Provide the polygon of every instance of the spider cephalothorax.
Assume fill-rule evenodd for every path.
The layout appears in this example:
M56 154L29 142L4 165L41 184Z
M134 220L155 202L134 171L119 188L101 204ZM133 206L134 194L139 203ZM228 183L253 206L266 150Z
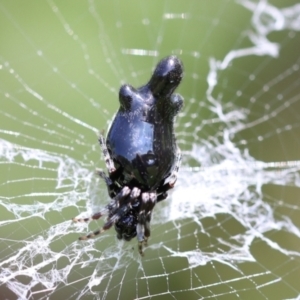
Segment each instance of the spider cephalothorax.
M174 56L169 56L159 62L149 82L145 85L137 89L129 85L123 85L120 89L119 95L120 107L112 123L106 139L101 134L99 139L108 172L108 176L101 170L96 171L98 175L105 180L112 201L101 211L86 219L72 219L76 222L100 218L103 214L108 214L108 218L102 229L81 238L81 240L90 238L108 229L114 224L118 239L130 240L137 235L140 255L143 255L143 247L150 235L150 224L152 211L156 203L166 198L168 189L173 188L176 181L181 158L180 152L177 146L173 128L174 118L180 110L183 104L183 99L179 94L172 94L182 79L183 69L181 61Z

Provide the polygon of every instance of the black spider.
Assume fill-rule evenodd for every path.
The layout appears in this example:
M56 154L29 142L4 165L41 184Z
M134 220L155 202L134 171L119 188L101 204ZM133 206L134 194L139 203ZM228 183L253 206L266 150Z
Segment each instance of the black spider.
M85 222L98 219L105 214L109 215L102 229L80 238L81 241L102 233L114 224L118 239L123 239L128 241L137 235L139 253L143 256L143 243L145 246L150 235L150 224L152 211L156 203L167 198L167 191L174 187L181 160L181 155L176 143L173 127L175 117L182 107L183 99L179 94L172 94L182 79L183 69L181 61L176 56L169 56L159 62L149 82L145 85L137 89L129 85L123 85L120 89L119 95L120 107L109 130L106 141L102 135L98 137L108 171L108 176L100 169L96 173L105 180L112 201L102 210L89 218L80 219L74 218L74 222Z

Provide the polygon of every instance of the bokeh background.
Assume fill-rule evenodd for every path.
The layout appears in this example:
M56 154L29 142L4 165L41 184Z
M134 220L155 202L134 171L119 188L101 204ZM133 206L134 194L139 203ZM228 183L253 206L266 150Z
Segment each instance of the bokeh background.
M299 228L299 169L300 81L299 76L300 8L296 1L199 0L177 1L69 1L0 1L0 278L0 299L264 299L300 299ZM102 226L102 221L84 225L72 224L71 218L79 215L88 216L109 202L105 186L94 174L95 168L105 168L97 140L97 131L106 130L118 106L118 88L125 82L137 87L147 83L156 64L161 58L171 54L179 56L185 67L184 80L177 91L185 98L185 107L176 121L176 132L184 157L177 186L167 201L156 206L152 223L152 235L144 258L139 257L135 240L127 243L117 241L113 229L96 239L85 243L77 241L78 236Z

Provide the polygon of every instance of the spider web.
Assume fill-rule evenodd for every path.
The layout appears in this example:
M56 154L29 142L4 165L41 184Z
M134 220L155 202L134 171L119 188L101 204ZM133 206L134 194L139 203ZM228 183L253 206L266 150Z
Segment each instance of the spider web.
M1 108L0 113L0 299L260 299L300 299L300 240L299 169L300 81L299 77L300 5L296 1L234 0L214 1L94 1L19 1L0 1L1 26L0 69ZM136 241L118 242L113 229L91 241L79 242L78 237L102 226L103 220L86 224L72 224L71 217L88 216L109 202L106 187L94 174L95 168L105 168L97 141L97 131L107 128L118 106L117 97L119 86L125 82L137 87L145 83L159 59L170 54L178 55L185 65L185 77L178 91L185 97L185 108L176 121L177 138L184 157L177 184L168 199L155 207L151 226L152 234L144 258L139 257Z

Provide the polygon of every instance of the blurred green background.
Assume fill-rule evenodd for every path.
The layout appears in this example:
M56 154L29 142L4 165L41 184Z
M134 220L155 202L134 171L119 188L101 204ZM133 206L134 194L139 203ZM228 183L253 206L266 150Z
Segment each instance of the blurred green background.
M279 45L279 57L249 55L235 60L224 70L219 71L217 84L211 95L207 95L208 86L207 77L211 68L212 59L222 61L231 50L252 48L253 44L249 39L249 32L255 33L255 22L259 22L266 27L275 25L275 21L267 12L256 21L252 11L233 0L144 1L0 1L0 100L1 106L0 129L0 210L0 259L2 270L0 280L0 299L17 299L16 292L23 289L23 299L95 299L97 292L100 299L210 299L284 299L297 297L300 293L299 282L300 271L299 256L299 189L292 179L288 182L287 177L296 178L299 171L297 165L292 174L279 171L278 184L263 185L261 199L273 209L270 218L291 220L295 229L279 228L265 235L287 251L275 250L276 246L266 243L259 229L240 223L229 214L203 217L199 226L201 211L194 218L164 222L162 218L153 221L150 244L157 246L148 250L143 261L138 257L135 240L125 245L116 241L113 230L97 240L94 248L88 249L77 243L78 234L102 226L100 221L87 228L75 229L68 220L81 213L94 211L108 202L105 187L92 174L96 167L104 167L97 142L97 131L106 129L118 105L118 88L125 82L137 87L146 83L159 59L170 54L178 55L185 65L185 77L178 91L185 99L185 106L177 121L176 128L179 143L185 155L183 168L194 167L207 163L200 158L192 158L191 149L208 141L215 145L222 145L224 129L232 130L231 138L241 151L248 151L255 160L267 162L299 161L299 61L298 52L300 37L298 32L288 27L272 31L267 36L270 41ZM245 230L258 230L257 237L247 245L253 260L237 259L228 267L228 250L233 251L231 237L245 234ZM241 123L234 118L226 122L214 111L208 96L218 100L225 114L237 108L243 110L248 116L242 131L233 129ZM170 255L164 246L175 251L198 251L197 262L201 261L201 253L224 253L225 260L192 265L194 260L185 253L182 257ZM45 252L34 252L35 247L39 248L39 236L49 240ZM57 272L53 286L44 284L43 274L48 274ZM37 268L40 275L30 278L28 271L44 261L48 262ZM96 294L89 293L90 276L99 282L92 289ZM258 5L264 1L244 2L258 9L268 9ZM226 240L232 246L224 249L219 240ZM272 5L281 8L282 1L271 1ZM284 6L293 6L298 1L285 1ZM19 260L20 251L24 251L24 260ZM51 236L51 227L58 231ZM70 270L61 273L70 264ZM81 253L78 259L73 253ZM168 201L161 206L168 207Z

